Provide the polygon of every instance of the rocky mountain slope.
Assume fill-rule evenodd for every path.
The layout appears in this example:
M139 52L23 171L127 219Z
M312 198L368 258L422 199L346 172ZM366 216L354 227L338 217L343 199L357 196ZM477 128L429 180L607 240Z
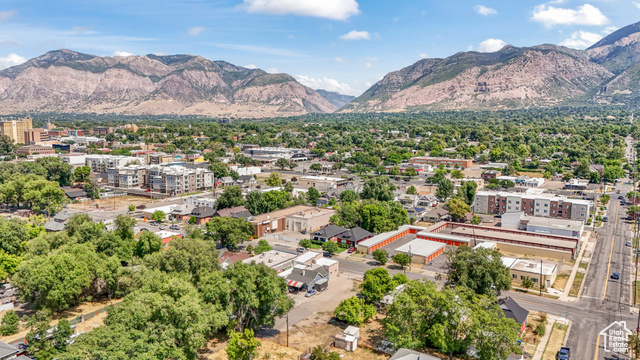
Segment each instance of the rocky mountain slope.
M288 74L270 74L258 69L250 69L237 66L221 61L212 61L199 56L183 55L155 56L99 57L67 50L58 50L30 60L23 64L0 71L0 114L10 114L28 112L86 112L128 114L166 114L251 117L282 116L334 112L337 108L313 90L300 84Z
M444 59L423 59L410 66L388 74L354 101L341 108L342 112L391 111L401 111L417 109L493 109L538 106L601 104L622 104L631 105L640 104L640 95L636 95L640 87L640 22L616 31L584 51L576 50L554 45L544 45L521 48L506 46L495 53L463 52Z
M342 107L357 98L354 96L341 94L337 92L332 92L320 89L316 89L316 92L332 104L338 108Z

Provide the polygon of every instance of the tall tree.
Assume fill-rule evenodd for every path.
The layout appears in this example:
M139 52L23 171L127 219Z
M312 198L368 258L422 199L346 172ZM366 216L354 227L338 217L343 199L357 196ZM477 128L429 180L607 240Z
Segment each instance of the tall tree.
M438 182L438 186L436 192L436 196L441 199L445 200L453 195L454 188L454 184L450 180L443 178Z
M207 232L207 237L212 240L220 242L222 246L231 249L235 249L240 244L251 239L254 231L253 224L242 218L214 217L206 224Z
M396 190L396 186L392 184L388 177L376 177L366 180L361 195L360 195L362 199L372 199L380 201L390 201L394 199L394 191Z
M258 354L257 349L262 344L257 340L255 339L253 329L246 329L242 332L233 332L229 338L226 350L229 360L252 360Z
M217 209L223 209L237 206L241 206L245 204L245 201L242 192L241 188L238 186L230 186L225 188L223 192L219 198L218 198L216 203Z
M474 249L470 247L462 246L452 251L447 252L447 284L457 286L465 286L477 293L483 295L498 294L502 291L510 289L511 285L511 278L508 267L504 266L501 259L501 255L497 250L489 249Z

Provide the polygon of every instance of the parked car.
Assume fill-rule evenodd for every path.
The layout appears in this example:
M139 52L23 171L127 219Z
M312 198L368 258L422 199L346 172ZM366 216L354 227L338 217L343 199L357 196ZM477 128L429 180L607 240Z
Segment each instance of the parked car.
M630 241L628 241L624 244L628 247L631 247L632 246L632 242Z
M560 360L569 360L570 358L570 348L566 347L561 347L557 354L557 359Z
M175 225L171 225L169 228L173 230L180 230L180 227L179 226L174 224Z
M327 257L331 258L332 256L332 254L328 252L324 252L323 255L325 257Z
M314 289L310 289L305 295L305 297L311 297L317 294L317 290Z
M154 221L155 222L151 222L150 225L153 226L157 226L158 224L158 223Z
M159 226L160 231L161 230L165 230L165 227L163 226Z
M145 228L141 228L140 231L149 231L149 229Z
M299 253L303 253L306 252L306 248L302 247L298 247L300 248L297 248L297 252Z
M357 250L355 247L351 247L346 251L351 254L352 253L356 252Z
M140 205L135 207L137 208L135 209L141 209L139 210L144 209L146 208L146 205Z
M611 275L611 279L618 280L616 279L620 279L620 277L619 273L615 272Z
M622 195L618 196L618 199L624 199L624 197L625 196Z
M603 217L603 222L608 222L608 217Z

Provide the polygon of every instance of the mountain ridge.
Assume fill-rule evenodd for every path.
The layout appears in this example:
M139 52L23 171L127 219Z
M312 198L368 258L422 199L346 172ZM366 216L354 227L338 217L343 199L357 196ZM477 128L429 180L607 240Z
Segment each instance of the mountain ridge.
M289 74L271 74L259 69L250 69L234 65L224 61L214 61L198 56L181 54L175 55L150 55L119 57L101 57L63 49L48 52L41 56L29 60L23 64L0 71L0 113L39 112L87 112L129 114L169 114L248 117L289 116L311 113L329 113L338 109L313 90L299 83Z

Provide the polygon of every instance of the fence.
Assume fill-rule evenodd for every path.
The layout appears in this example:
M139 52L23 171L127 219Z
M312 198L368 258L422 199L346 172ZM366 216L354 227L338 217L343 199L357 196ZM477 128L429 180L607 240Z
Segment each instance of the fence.
M106 312L108 308L112 306L115 307L123 300L120 300L97 310L86 314L83 314L73 319L69 320L70 325L74 326L90 319L102 313ZM25 343L24 338L19 338L11 343L13 346L23 343ZM48 332L52 332L55 327L51 327Z

